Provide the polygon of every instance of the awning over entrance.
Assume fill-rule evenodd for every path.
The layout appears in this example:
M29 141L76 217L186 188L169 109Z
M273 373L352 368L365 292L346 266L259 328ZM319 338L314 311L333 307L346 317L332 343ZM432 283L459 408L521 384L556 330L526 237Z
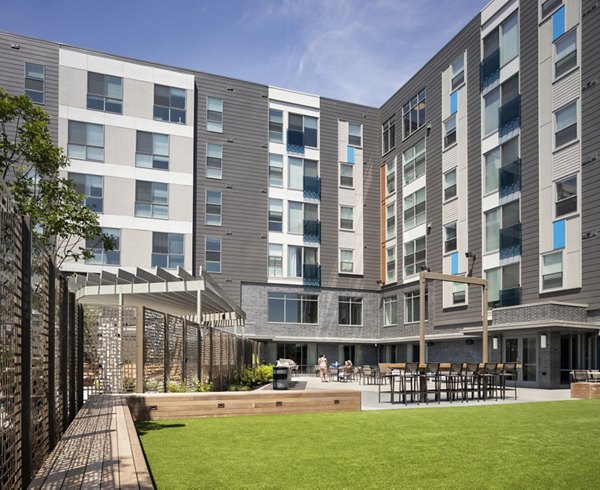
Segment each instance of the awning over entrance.
M227 295L207 272L201 268L197 277L180 268L175 272L161 268L147 269L138 268L134 270L118 269L116 273L105 271L71 277L69 284L80 304L102 306L114 305L129 306L144 306L214 326L238 326L244 324L246 316L243 310L234 302Z

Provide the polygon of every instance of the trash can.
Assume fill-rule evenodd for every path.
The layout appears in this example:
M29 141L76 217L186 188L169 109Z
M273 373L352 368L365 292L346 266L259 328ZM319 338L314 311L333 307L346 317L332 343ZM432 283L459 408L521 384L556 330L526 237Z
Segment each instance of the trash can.
M275 366L273 369L273 390L288 390L291 378L291 371L289 367L285 366Z

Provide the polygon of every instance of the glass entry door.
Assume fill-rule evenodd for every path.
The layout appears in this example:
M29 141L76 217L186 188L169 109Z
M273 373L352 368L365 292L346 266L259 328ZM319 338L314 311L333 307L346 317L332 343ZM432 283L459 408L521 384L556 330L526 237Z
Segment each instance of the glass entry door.
M527 385L534 385L537 381L537 336L529 336L531 337L505 338L505 362L515 362L519 363L523 366L519 371L519 376L518 381Z

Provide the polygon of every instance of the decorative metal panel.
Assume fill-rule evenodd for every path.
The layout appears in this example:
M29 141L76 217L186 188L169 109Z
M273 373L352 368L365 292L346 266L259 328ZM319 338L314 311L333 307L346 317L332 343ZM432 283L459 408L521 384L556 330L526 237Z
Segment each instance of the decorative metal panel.
M183 318L170 315L167 316L168 323L167 323L168 367L168 381L174 383L180 384L183 382L184 368L184 322Z
M143 341L144 347L144 392L165 392L165 335L166 319L164 314L144 307L144 337Z

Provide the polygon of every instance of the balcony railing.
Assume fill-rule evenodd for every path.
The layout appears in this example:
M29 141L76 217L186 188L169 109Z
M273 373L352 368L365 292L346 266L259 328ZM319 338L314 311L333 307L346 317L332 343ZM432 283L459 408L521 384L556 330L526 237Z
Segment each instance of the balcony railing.
M321 286L321 269L320 265L314 264L303 264L303 281L304 285L311 286Z
M317 177L304 176L303 181L303 185L304 197L309 198L320 199L321 195L321 178Z
M500 252L499 250L500 259L506 259L521 255L521 223L516 223L516 224L500 229Z
M287 152L293 153L304 154L304 132L296 130L288 129L287 132Z
M515 306L521 304L521 287L516 287L518 288L504 289L500 290L500 295L498 307L502 307Z
M509 196L521 190L521 160L518 159L513 162L500 168L499 171L499 194L500 198Z
M320 243L321 233L321 225L320 221L316 220L304 220L303 228L304 236L304 241L318 243Z
M482 91L487 87L494 82L499 79L500 71L500 49L498 48L493 52L481 61L480 66L480 87Z
M521 102L519 95L514 98L503 105L499 109L499 136L501 137L506 135L520 127L521 107L520 102Z

